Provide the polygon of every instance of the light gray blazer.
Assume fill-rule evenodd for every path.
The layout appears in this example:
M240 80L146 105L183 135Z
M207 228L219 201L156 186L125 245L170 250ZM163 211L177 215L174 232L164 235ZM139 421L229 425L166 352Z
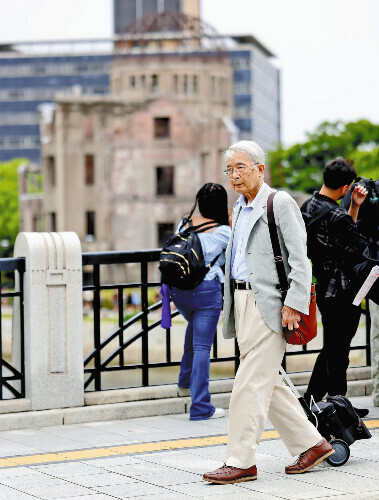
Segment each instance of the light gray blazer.
M256 199L250 223L250 234L247 241L245 254L249 278L259 312L268 326L277 333L282 332L281 319L282 304L280 291L277 287L279 281L274 260L267 220L267 201L269 194L273 191L267 184L263 183ZM311 282L312 277L311 266L306 254L306 231L299 207L290 195L285 192L278 192L274 199L274 214L287 277L290 285L285 301L286 305L302 313L308 314ZM230 290L230 274L233 237L236 223L240 210L238 203L233 210L232 221L232 233L226 253L223 326L223 334L226 339L236 337L233 299Z

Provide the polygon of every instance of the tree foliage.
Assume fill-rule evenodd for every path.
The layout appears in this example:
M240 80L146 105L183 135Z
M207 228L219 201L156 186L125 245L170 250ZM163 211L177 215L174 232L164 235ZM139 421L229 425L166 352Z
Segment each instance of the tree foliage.
M4 163L0 163L0 242L3 242L0 248L0 257L8 256L9 251L13 248L15 240L19 230L19 218L18 195L18 182L17 169L20 164L26 161L17 159ZM6 241L9 241L9 247L6 249Z
M339 121L331 123L327 122L322 123L314 132L307 135L307 140L303 143L296 144L286 150L281 147L269 154L272 185L276 187L283 187L293 190L299 190L311 193L322 185L322 174L324 165L330 160L339 156L354 160L358 175L375 179L379 177L379 159L378 155L379 141L379 126L366 120L346 123Z

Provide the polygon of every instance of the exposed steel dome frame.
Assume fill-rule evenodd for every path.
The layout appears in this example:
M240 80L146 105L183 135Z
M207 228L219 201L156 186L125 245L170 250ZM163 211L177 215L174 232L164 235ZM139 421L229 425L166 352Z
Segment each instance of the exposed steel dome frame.
M216 30L210 25L202 21L197 17L189 16L179 12L164 12L150 15L140 19L126 27L124 33L120 35L116 44L116 51L125 54L138 48L143 53L154 42L155 48L159 47L160 42L169 41L177 42L177 46L181 51L194 50L194 41L200 51L224 52L225 48L224 37L218 34Z

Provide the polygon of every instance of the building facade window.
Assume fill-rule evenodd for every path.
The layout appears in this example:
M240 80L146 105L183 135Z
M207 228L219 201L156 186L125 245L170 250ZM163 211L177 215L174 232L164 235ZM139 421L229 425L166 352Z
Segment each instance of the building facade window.
M56 182L55 162L55 157L53 156L48 156L47 159L47 175L48 183L49 187L54 187Z
M159 118L154 118L154 137L157 138L166 138L170 137L170 118L166 117L157 117Z
M34 215L32 219L32 231L35 232L39 232L40 230L40 218L38 216Z
M198 78L195 74L193 77L193 94L196 95L198 94Z
M83 117L83 134L85 139L93 139L94 131L94 120L92 115L87 116Z
M158 92L158 75L154 74L151 77L151 91L154 95L155 94Z
M136 78L135 76L131 76L130 79L130 86L131 88L135 88L136 86Z
M57 230L56 218L56 214L55 212L51 212L50 215L50 228L51 232L56 232Z
M93 185L95 181L95 173L94 169L95 165L94 159L94 155L90 154L86 154L85 157L85 184L88 185Z
M211 79L212 84L211 85L211 89L212 97L214 100L217 96L216 95L217 90L216 85L216 78L213 76Z
M163 247L164 243L173 232L174 230L174 223L172 222L167 222L163 223L158 223L157 226L157 230L158 246L159 248Z
M251 117L251 110L249 107L245 106L241 106L239 107L235 107L234 112L234 118L237 119L242 119Z
M162 167L156 167L156 195L174 195L174 166L164 166Z
M172 83L173 89L173 91L176 95L178 92L178 75L173 75Z
M188 94L188 76L186 75L184 75L183 80L183 92L184 94Z
M87 211L86 214L86 236L85 238L87 242L91 242L95 240L95 235L96 237L95 230L95 212L93 211Z

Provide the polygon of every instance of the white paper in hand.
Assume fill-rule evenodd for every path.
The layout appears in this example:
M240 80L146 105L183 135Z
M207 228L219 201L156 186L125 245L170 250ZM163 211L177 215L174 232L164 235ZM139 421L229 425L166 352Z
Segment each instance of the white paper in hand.
M361 287L353 301L353 305L358 306L359 306L362 301L366 296L369 291L379 276L379 266L377 265L372 268L372 269L370 273Z

